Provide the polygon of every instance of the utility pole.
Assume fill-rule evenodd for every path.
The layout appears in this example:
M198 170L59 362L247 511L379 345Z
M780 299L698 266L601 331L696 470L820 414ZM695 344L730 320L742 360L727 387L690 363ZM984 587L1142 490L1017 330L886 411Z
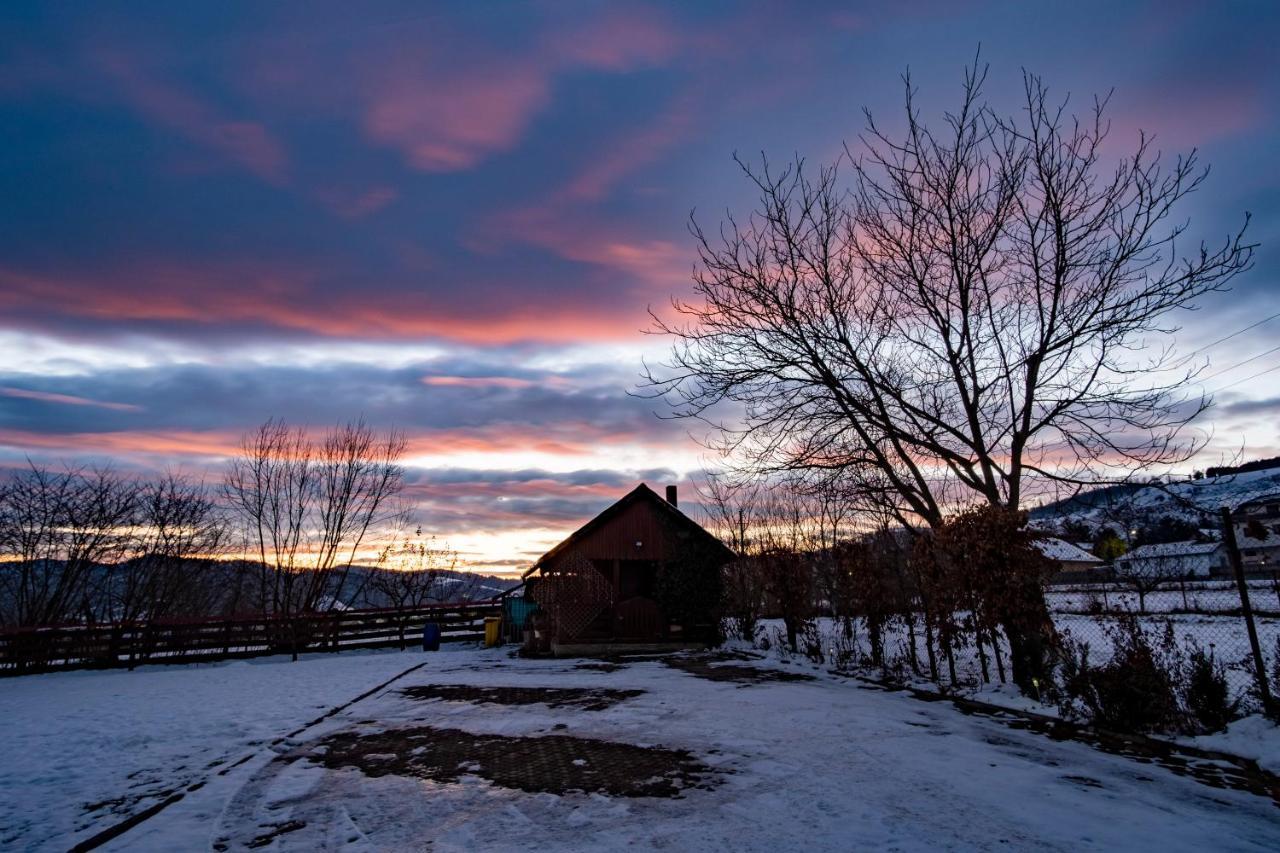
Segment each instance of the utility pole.
M1235 532L1231 509L1225 506L1221 510L1224 538L1240 597L1242 614L1245 621L1255 665L1256 677L1265 715L1276 719L1277 713L1269 688L1265 662L1258 637L1242 563Z

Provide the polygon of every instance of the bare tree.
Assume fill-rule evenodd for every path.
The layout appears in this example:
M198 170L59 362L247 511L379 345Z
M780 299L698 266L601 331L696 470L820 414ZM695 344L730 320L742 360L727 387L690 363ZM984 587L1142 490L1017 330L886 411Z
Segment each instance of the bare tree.
M1133 591L1138 597L1138 612L1146 612L1146 599L1148 595L1186 580L1191 571L1192 560L1173 550L1166 544L1156 544L1141 548L1116 562L1115 579L1117 583ZM1183 589L1184 607L1186 603L1185 583Z
M379 437L363 421L336 427L317 445L306 431L273 419L245 438L239 456L233 460L225 480L225 495L251 552L260 564L260 597L265 611L284 617L317 610L341 599L351 566L372 532L390 524L401 510L395 499L404 484L398 461L405 449L404 437L395 432Z
M842 190L838 163L813 171L800 159L780 172L739 162L760 193L760 208L744 221L731 215L716 233L691 225L699 246L695 301L673 301L674 319L653 316L656 331L675 338L670 361L647 375L647 390L668 400L676 417L701 418L712 426L712 443L738 468L760 471L839 471L850 499L888 511L904 526L938 528L949 512L975 502L1016 510L1034 490L1115 480L1187 458L1198 446L1185 428L1210 402L1184 393L1196 370L1157 341L1174 330L1169 314L1224 286L1252 262L1242 229L1217 248L1180 252L1187 225L1170 216L1206 178L1194 152L1166 164L1144 134L1129 155L1110 165L1103 153L1110 134L1103 99L1082 119L1050 101L1045 83L1028 73L1020 115L1004 118L982 99L985 70L966 71L960 105L937 134L921 120L909 77L905 89L905 132L893 139L869 117L861 154L850 152L852 187ZM725 408L741 418L721 425Z
M403 470L398 463L406 448L405 438L396 432L380 438L362 421L335 428L328 433L320 444L316 458L318 473L317 519L320 532L318 550L304 601L310 609L325 595L340 599L360 548L374 527L388 524L403 514L403 509L395 500L403 487Z
M204 616L216 611L226 593L221 584L228 576L209 567L206 559L217 556L225 540L226 524L219 507L202 482L194 482L172 472L140 485L137 492L137 513L129 547L133 555L108 570L107 596L113 620L123 623L148 622L177 615Z
M103 565L118 560L126 551L138 510L137 486L109 469L72 469L53 471L31 465L10 479L0 494L0 550L7 559L0 566L0 584L6 624L43 625L73 621L95 621L104 616L95 582Z
M420 528L414 540L406 540L398 546L389 546L382 554L378 569L370 575L369 586L378 597L382 605L402 612L394 618L399 631L401 647L405 647L407 626L412 620L411 613L433 601L442 600L441 581L457 567L457 552L434 541L422 542Z

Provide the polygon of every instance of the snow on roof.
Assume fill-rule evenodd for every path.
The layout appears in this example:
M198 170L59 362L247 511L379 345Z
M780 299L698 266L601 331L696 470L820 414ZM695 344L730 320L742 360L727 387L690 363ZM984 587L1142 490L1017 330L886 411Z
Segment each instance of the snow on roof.
M1272 492L1255 496L1243 501L1237 505L1237 511L1241 511L1263 506L1268 504L1280 502L1280 492Z
M1221 547L1221 543L1217 542L1202 543L1191 541L1181 541L1179 542L1150 544L1136 547L1128 552L1123 559L1133 559L1179 557L1212 555Z
M1049 537L1035 540L1035 545L1045 557L1065 563L1101 563L1102 560L1074 544L1055 537Z
M1262 549L1268 549L1280 547L1280 536L1276 533L1270 533L1266 539L1260 539L1249 535L1245 532L1237 531L1237 544L1239 548Z

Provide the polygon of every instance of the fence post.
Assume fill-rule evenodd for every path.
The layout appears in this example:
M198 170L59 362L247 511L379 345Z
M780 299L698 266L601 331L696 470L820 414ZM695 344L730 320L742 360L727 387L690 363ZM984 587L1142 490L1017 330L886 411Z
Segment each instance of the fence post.
M1242 562L1235 533L1231 509L1224 506L1221 511L1224 533L1224 538L1240 597L1242 614L1245 621L1255 666L1256 679L1265 715L1275 718L1278 714L1269 689L1265 660L1258 637Z

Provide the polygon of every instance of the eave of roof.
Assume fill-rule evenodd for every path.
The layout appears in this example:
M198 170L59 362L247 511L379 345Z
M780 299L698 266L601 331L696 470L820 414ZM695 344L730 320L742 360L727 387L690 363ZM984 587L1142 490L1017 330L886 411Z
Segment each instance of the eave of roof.
M644 483L641 484L587 522L543 555L528 569L522 575L522 579L526 579L550 560L592 532L605 524L629 505L640 500L647 500L660 507L667 513L669 518L700 536L720 549L727 559L733 559L736 555L716 537L663 498Z

